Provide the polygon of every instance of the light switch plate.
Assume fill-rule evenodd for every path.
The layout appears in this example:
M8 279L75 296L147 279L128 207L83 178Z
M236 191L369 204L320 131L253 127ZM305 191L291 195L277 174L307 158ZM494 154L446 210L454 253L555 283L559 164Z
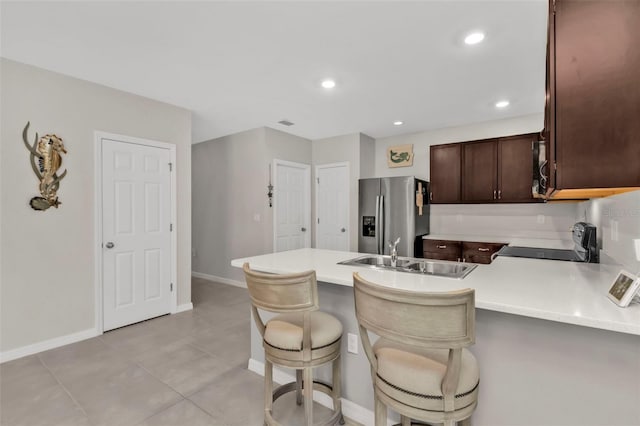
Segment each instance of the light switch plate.
M358 354L358 337L356 334L348 333L348 347L347 349L349 353Z
M540 224L544 224L545 222L545 216L543 215L537 215L537 223Z

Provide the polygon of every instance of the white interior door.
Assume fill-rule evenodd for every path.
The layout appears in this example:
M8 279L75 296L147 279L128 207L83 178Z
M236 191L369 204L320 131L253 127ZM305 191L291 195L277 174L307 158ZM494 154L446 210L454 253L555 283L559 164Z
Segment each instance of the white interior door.
M316 248L344 251L349 251L349 170L348 163L322 165L316 168Z
M102 207L103 275L103 327L105 331L171 312L171 228L171 178L170 153L168 149L104 139L102 143Z
M274 252L298 249L311 246L310 235L310 169L309 165L278 160L274 160Z

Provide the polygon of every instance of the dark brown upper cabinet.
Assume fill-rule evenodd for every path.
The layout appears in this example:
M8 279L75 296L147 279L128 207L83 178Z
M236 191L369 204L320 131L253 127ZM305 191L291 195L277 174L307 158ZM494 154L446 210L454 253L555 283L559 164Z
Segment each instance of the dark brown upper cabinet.
M475 142L468 142L463 144L462 190L463 194L462 199L466 202L492 202L497 199L497 166L498 162L497 155L497 139Z
M430 147L430 199L431 203L459 203L461 200L461 144L454 144L436 145Z
M545 121L550 144L550 163L556 168L551 167L550 186L559 189L584 188L606 188L640 186L640 54L640 1L636 0L551 0L548 63L548 98Z
M431 202L435 204L440 203L484 203L507 202L539 202L532 197L533 163L532 149L534 142L538 140L538 134L528 134L501 138L431 146L430 150L431 190Z
M533 144L538 141L538 134L528 134L499 139L497 147L498 161L497 188L497 197L499 201L512 202L532 202L536 201L532 195L533 160L532 156Z
M534 202L532 194L533 164L532 152L533 144L538 138L536 134L528 134L463 144L463 202Z

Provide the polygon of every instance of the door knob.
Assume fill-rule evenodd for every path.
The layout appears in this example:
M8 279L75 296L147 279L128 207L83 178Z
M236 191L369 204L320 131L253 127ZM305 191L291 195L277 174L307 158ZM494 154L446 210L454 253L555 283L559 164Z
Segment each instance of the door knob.
M346 230L345 228L341 228L341 232L343 233L347 231Z
M114 243L112 242L107 242L105 246L107 249L111 249L115 247Z
M304 227L302 227L301 230L302 232L306 232L306 228Z

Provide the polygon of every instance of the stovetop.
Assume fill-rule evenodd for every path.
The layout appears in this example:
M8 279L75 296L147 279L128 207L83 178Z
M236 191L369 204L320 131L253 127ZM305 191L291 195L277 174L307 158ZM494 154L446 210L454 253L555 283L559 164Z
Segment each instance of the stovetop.
M496 253L497 256L518 257L566 261L583 262L585 261L584 257L581 257L579 253L574 250L562 249L537 248L531 247L505 246Z

